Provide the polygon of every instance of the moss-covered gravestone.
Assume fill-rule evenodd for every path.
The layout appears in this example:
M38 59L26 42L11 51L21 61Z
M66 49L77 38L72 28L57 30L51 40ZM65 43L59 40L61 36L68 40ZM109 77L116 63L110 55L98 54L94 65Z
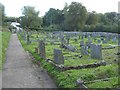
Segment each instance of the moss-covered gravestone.
M42 40L37 42L39 42L39 53L41 57L42 58L46 59L45 46L44 40L43 42Z
M54 49L54 62L57 64L64 64L64 58L62 52L62 50L56 49Z
M81 46L81 54L84 55L88 55L88 50L87 46Z
M102 59L102 45L91 44L90 49L91 58L96 59Z

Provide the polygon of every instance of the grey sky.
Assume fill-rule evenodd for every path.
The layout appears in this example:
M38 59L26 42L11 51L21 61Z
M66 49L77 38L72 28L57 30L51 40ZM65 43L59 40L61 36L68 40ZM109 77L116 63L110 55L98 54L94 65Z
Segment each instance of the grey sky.
M63 9L64 6L66 2L69 4L73 1L80 2L86 7L88 11L96 11L98 13L113 12L113 11L118 12L118 4L119 0L0 0L0 1L5 7L5 12L7 16L11 16L18 17L22 15L22 14L21 10L23 6L27 6L28 5L36 7L36 10L39 11L40 11L40 16L43 16L49 9L50 8Z

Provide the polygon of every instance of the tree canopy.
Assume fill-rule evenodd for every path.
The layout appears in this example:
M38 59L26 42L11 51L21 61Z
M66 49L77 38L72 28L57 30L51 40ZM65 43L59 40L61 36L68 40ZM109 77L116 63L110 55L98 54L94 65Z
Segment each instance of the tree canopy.
M71 2L71 4L69 5L66 3L62 10L51 8L50 8L48 12L47 11L43 18L43 27L50 27L51 25L55 27L56 25L56 29L62 30L73 31L95 31L99 32L103 31L112 32L118 32L118 27L119 17L118 13L114 12L106 12L105 14L94 12L96 11L88 12L86 8L86 7L81 4L83 3L75 2Z
M5 12L5 8L3 4L1 2L0 5L0 26L4 25Z
M22 9L22 14L25 15L20 17L20 22L23 28L25 28L36 29L41 28L42 21L40 17L39 16L39 11L36 11L34 7L32 6L24 6Z
M77 2L71 2L71 4L69 5L66 3L62 10L57 9L53 8L51 8L47 11L43 17L39 17L39 11L37 11L36 12L35 7L29 6L24 6L22 10L22 12L23 16L20 17L18 21L20 22L23 28L37 29L42 27L45 30L53 30L72 31L90 31L88 32L94 31L99 32L103 31L112 32L119 32L118 29L118 24L120 21L119 19L120 15L117 14L119 13L113 12L106 12L105 14L94 12L96 11L88 12L86 8L86 7L81 4L83 3Z

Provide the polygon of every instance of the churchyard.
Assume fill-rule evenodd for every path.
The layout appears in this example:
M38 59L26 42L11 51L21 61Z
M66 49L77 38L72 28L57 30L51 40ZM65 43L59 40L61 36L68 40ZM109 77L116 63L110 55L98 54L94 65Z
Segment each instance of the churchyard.
M119 35L115 33L95 32L46 32L42 31L40 32L34 31L30 31L27 33L26 31L22 31L18 33L19 38L22 44L26 51L28 51L34 56L33 58L33 62L43 66L53 78L58 86L58 87L67 88L74 88L78 87L89 88L116 88L119 86L118 81L119 74L118 73L118 58L120 54L119 50L120 40L118 39L120 35Z

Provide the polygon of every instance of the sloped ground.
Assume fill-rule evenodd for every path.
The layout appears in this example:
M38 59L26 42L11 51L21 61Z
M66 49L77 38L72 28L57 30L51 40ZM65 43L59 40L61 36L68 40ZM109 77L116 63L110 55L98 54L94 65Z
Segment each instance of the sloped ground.
M56 88L56 87L53 81L52 80L45 71L41 68L36 67L31 61L30 59L31 59L30 57L24 50L20 43L16 34L12 34L10 41L9 46L7 50L6 56L6 60L3 68L2 77L2 88Z

